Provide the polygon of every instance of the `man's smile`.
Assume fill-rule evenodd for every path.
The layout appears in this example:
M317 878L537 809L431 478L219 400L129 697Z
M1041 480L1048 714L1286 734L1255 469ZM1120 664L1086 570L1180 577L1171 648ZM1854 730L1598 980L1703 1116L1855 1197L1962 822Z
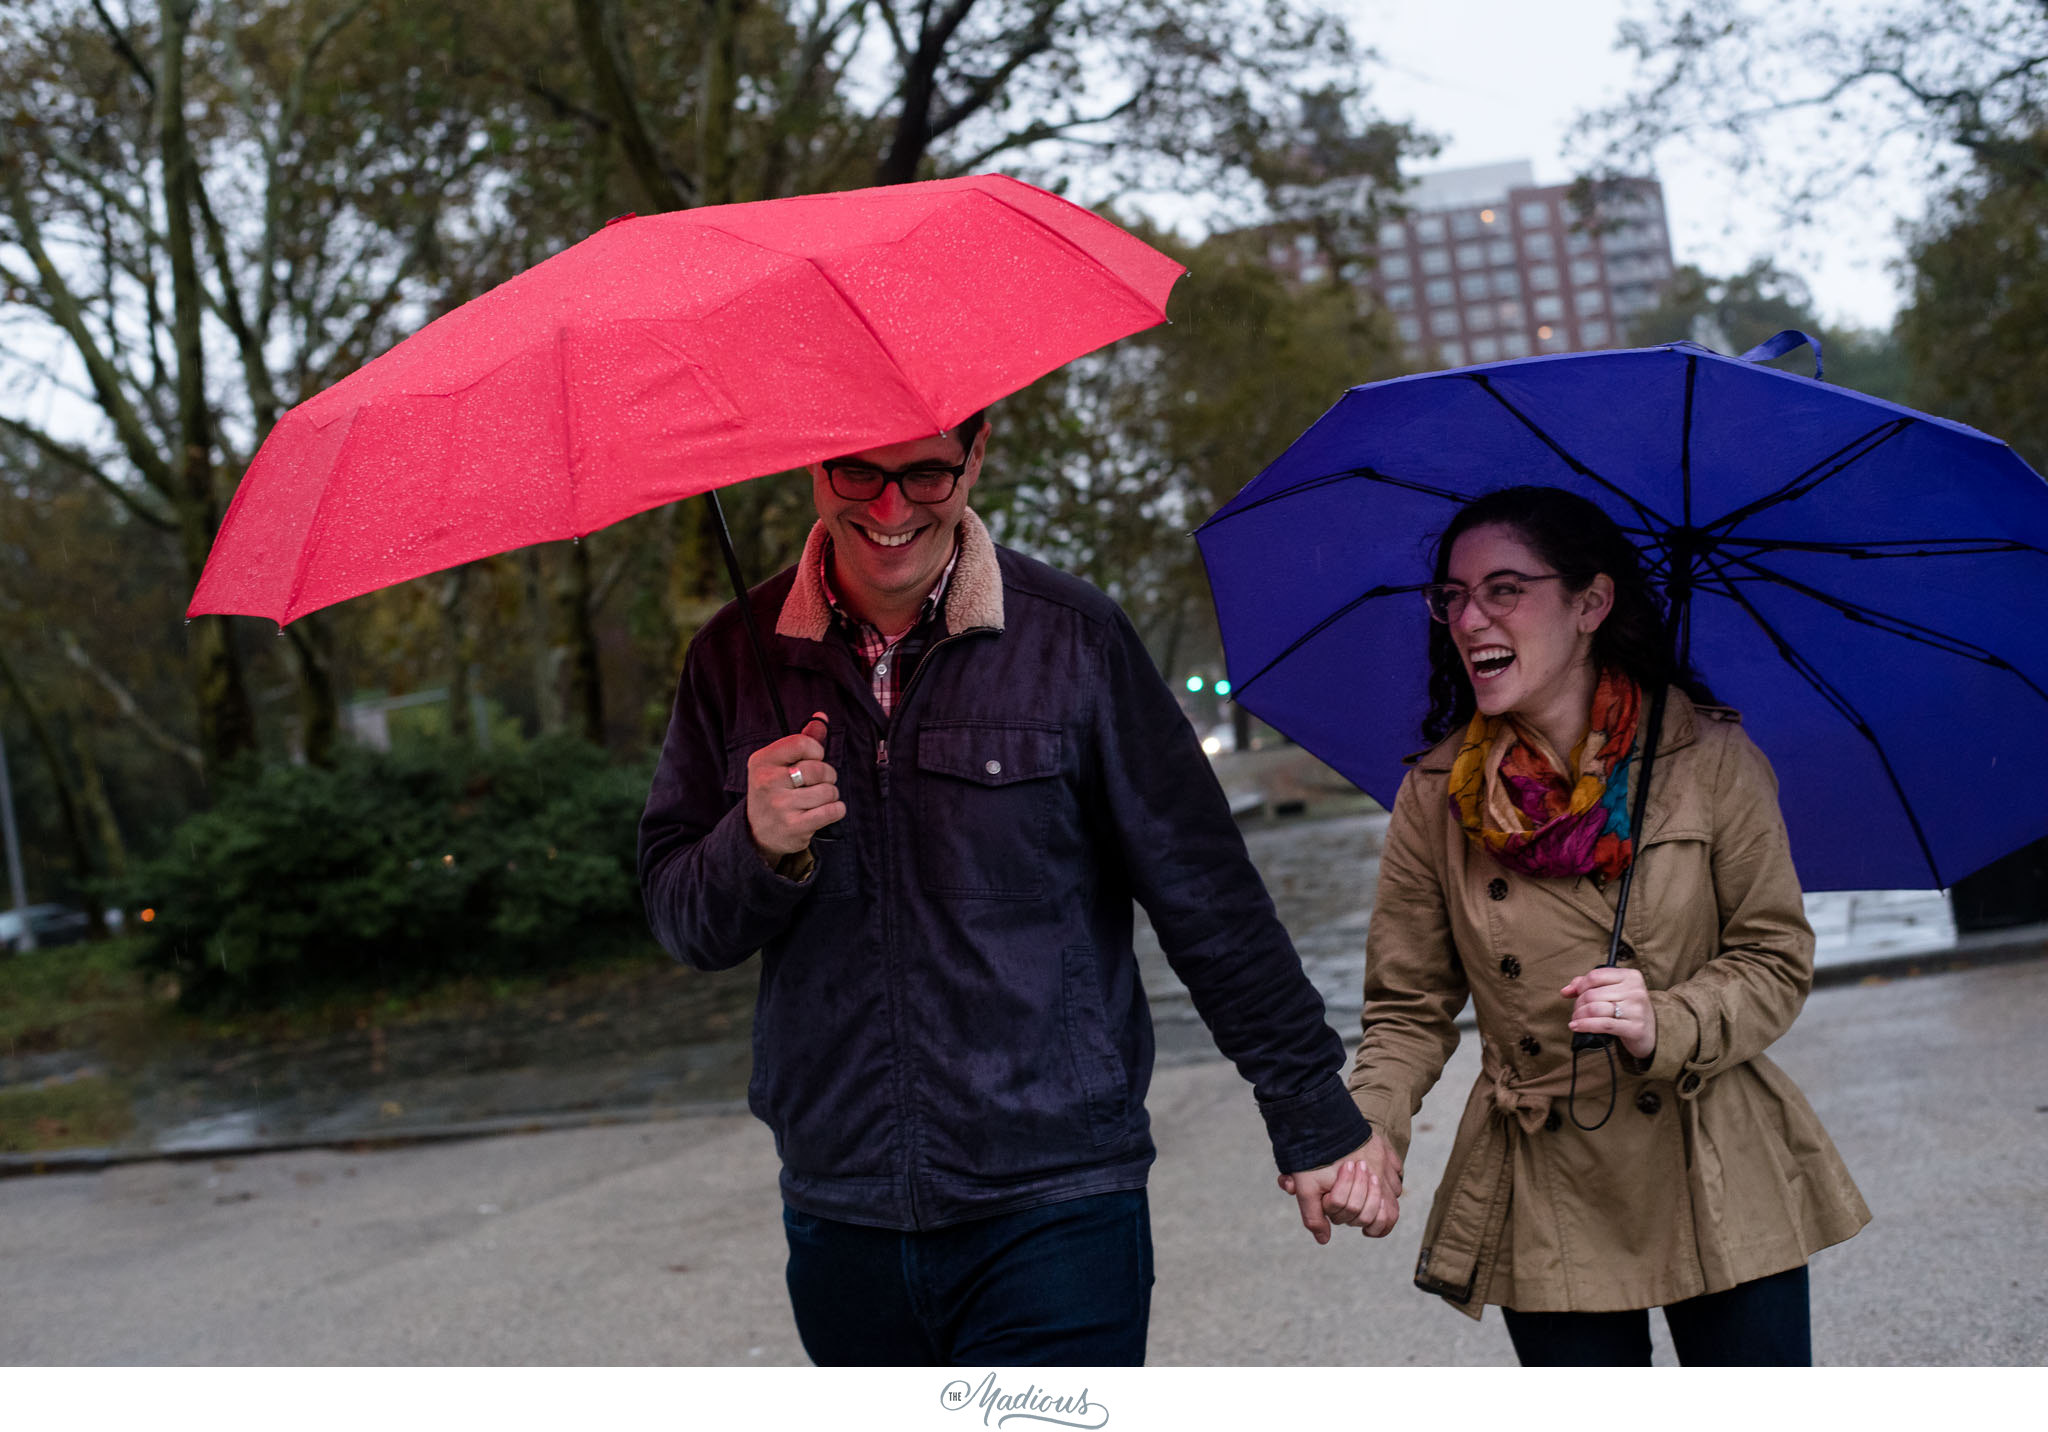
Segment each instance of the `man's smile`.
M899 548L906 545L931 527L930 522L901 533L884 533L849 520L848 525L874 545L884 548Z

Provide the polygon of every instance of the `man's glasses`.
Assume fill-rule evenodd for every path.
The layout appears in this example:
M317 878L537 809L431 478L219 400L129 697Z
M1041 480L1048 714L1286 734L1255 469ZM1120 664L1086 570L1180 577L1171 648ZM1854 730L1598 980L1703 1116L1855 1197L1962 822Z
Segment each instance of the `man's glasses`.
M1519 576L1491 578L1474 590L1458 583L1433 583L1421 589L1432 618L1440 623L1453 624L1462 618L1469 602L1476 599L1483 614L1494 619L1506 616L1514 610L1528 586L1541 581L1560 579L1565 574L1554 573L1529 577Z
M898 471L891 471L861 463L836 460L822 464L831 490L842 499L855 502L870 502L879 498L888 484L895 481L905 498L914 503L929 505L944 502L952 495L970 462L969 458L956 465L920 464Z

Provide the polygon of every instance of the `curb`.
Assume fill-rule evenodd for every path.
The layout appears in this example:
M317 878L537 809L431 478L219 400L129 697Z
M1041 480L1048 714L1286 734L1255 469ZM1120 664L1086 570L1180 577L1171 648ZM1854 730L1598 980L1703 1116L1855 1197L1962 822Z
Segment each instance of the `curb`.
M731 1100L696 1104L595 1110L492 1118L404 1128L366 1129L352 1134L246 1141L232 1145L161 1149L87 1148L23 1154L0 1154L0 1179L48 1174L97 1172L116 1166L149 1162L188 1162L320 1149L362 1153L487 1137L548 1132L578 1128L641 1124L748 1112L744 1101ZM1953 946L1828 965L1815 970L1814 989L1943 973L2048 958L2048 923L1963 935ZM1462 1029L1472 1027L1469 1008L1457 1021Z

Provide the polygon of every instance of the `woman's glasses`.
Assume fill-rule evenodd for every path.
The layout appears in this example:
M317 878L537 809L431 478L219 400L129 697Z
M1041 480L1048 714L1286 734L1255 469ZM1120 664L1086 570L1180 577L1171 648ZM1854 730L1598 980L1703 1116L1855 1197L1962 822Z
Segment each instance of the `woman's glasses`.
M1439 623L1454 624L1462 618L1469 602L1476 600L1483 614L1494 619L1506 616L1514 610L1528 586L1541 581L1558 579L1566 574L1553 573L1529 577L1517 575L1491 578L1472 589L1458 583L1432 583L1421 589L1431 617Z

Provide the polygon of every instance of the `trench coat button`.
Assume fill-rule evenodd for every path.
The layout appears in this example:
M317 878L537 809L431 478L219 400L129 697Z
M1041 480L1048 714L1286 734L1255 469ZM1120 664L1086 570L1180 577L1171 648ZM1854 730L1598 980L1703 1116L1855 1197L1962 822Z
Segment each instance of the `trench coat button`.
M1501 959L1499 966L1501 974L1506 978L1510 980L1518 979L1522 973L1522 965L1517 957L1510 955Z
M1002 770L1002 765L1000 761L992 759L985 762L984 769L986 773L992 776L999 775Z
M1542 1046L1538 1040L1529 1035L1523 1035L1518 1043L1518 1047L1526 1054L1533 1057L1540 1054Z
M1686 1073L1680 1081L1678 1087L1681 1093L1690 1094L1696 1091L1700 1086L1701 1081L1697 1073Z
M1489 898L1497 902L1506 900L1508 893L1507 883L1504 879L1496 877L1491 880L1486 888Z
M1637 958L1636 953L1632 946L1625 941L1619 945L1617 953L1617 962L1633 962Z
M1553 1108L1546 1116L1543 1127L1546 1132L1556 1132L1562 1125L1562 1116Z
M1640 1112L1646 1115L1655 1115L1661 1110L1661 1098L1654 1090L1644 1089L1639 1094L1636 1100L1636 1106Z

